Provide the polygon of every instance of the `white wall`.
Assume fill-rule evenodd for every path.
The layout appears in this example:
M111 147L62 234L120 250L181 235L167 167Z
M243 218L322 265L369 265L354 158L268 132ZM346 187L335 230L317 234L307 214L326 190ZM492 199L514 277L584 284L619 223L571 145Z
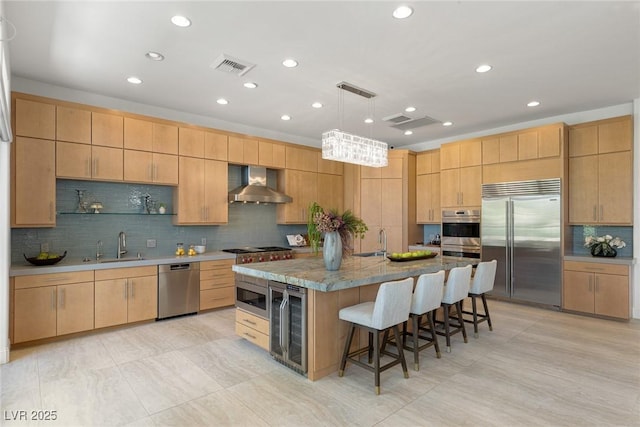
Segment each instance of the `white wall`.
M634 179L634 199L633 203L634 209L634 228L633 233L634 257L637 260L640 249L640 98L634 100ZM640 319L640 264L636 263L632 268L632 316L636 319Z

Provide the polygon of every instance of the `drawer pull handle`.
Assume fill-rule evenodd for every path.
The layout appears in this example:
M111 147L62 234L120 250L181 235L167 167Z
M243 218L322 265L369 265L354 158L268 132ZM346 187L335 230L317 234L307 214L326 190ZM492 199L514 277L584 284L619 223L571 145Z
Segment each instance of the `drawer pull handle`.
M253 335L246 332L245 331L244 335L254 340L258 338L257 337Z
M248 319L243 319L243 322L253 325L257 325L257 323Z

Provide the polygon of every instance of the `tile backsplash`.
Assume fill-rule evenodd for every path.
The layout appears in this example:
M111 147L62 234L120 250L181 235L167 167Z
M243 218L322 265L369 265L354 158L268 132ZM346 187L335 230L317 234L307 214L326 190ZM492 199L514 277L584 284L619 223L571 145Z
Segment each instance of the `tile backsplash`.
M39 252L41 243L47 243L51 252L63 253L66 249L68 258L95 258L97 241L102 240L104 258L115 258L117 250L117 238L120 231L125 231L128 252L124 257L135 257L138 252L147 258L174 254L176 243L199 244L204 237L207 243L207 250L216 250L241 246L288 246L286 234L306 233L306 225L277 225L276 220L276 205L234 203L229 205L228 224L211 226L173 226L173 187L150 185L69 180L57 180L56 191L57 215L55 228L15 228L11 230L12 263L24 263L23 253L33 257ZM78 214L78 194L77 190L85 190L85 196L90 202L99 201L104 206L100 213ZM166 204L166 214L146 214L144 200L147 195L153 201ZM229 165L229 190L241 185L241 166ZM275 188L277 179L276 171L268 169L267 184ZM156 248L147 248L147 240L155 240Z
M633 227L629 226L598 226L583 225L579 226L571 226L571 232L572 236L569 236L571 243L571 248L574 255L583 255L590 256L589 248L584 247L585 238L590 235L595 237L607 235L614 237L619 237L625 242L626 246L620 249L616 249L618 256L629 257L633 257Z

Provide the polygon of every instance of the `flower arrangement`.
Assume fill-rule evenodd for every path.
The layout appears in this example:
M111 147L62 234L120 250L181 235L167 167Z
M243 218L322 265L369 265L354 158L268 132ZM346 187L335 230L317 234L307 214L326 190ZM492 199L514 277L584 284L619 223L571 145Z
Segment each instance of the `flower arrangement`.
M343 250L343 254L347 255L351 253L353 249L351 243L352 237L363 238L368 228L366 224L349 210L347 210L340 214L334 209L326 211L319 205L314 201L309 207L308 234L310 245L315 254L317 253L321 238L321 233L336 231L340 234Z
M596 237L590 235L585 237L585 241L584 246L591 249L591 254L595 256L615 256L616 252L614 248L622 248L626 246L626 243L619 237L613 237L609 235L600 236Z

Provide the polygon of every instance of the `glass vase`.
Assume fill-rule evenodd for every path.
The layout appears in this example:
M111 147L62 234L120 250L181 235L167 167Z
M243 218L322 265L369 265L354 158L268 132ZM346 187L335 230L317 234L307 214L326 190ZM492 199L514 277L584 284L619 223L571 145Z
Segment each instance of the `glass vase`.
M591 247L591 256L608 257L615 257L617 254L617 250L605 242L601 242L596 244Z
M323 248L323 257L326 269L329 271L335 271L340 268L343 254L340 234L336 231L325 233Z

